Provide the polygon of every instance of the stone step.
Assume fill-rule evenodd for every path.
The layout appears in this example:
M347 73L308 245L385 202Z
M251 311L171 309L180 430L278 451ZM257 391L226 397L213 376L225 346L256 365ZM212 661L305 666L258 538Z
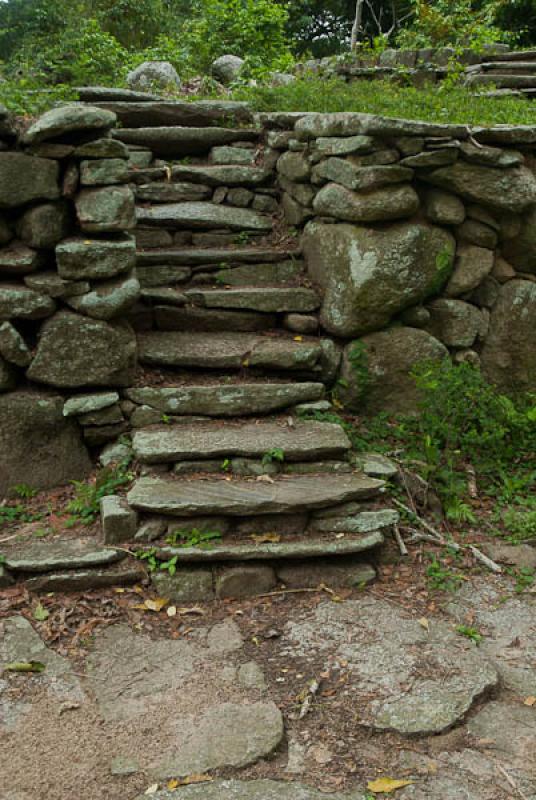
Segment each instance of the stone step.
M129 177L135 184L147 184L161 181L170 182L188 182L217 187L221 186L234 187L240 186L254 188L266 183L273 176L271 171L259 166L231 165L173 165L154 167L130 171Z
M308 371L319 366L323 351L318 339L296 341L290 337L276 337L234 332L204 333L151 331L138 333L138 355L141 363L159 366L186 367L216 369L239 369L249 367L275 370Z
M268 216L249 209L215 204L208 202L185 202L163 204L152 207L137 207L136 214L138 224L176 229L201 229L205 230L225 228L234 231L249 231L270 232L273 226L272 219Z
M186 296L193 304L211 308L249 310L269 313L296 312L309 312L318 309L321 301L315 291L305 288L243 287L245 288L221 289L190 289L184 292Z
M103 97L95 97L95 105L116 114L124 129L129 129L179 126L184 127L210 127L224 124L251 123L253 116L247 103L227 101L205 101L194 103L179 101L166 101L156 96L133 92L133 97L120 95L125 90L107 90L113 93ZM240 140L248 137L236 136L234 140Z
M148 148L156 155L177 158L192 155L200 155L208 153L212 147L221 145L230 144L237 141L258 141L259 134L257 130L245 129L236 129L220 127L198 127L162 126L158 127L120 128L113 131L113 137L129 145L140 145Z
M262 543L237 541L219 541L211 542L210 550L197 547L167 547L157 548L157 556L165 561L177 556L180 563L203 563L234 561L256 561L335 557L356 555L381 546L384 542L384 533L379 530L364 534L351 534L339 539L326 537L322 538L312 536L296 541L266 542Z
M133 433L133 448L136 458L144 464L172 463L184 460L206 459L235 456L261 458L274 450L281 451L285 461L298 462L343 457L352 446L342 427L337 424L312 421L303 422L298 421L292 427L275 422L237 423L211 422L143 429Z
M536 60L532 61L528 60L526 61L508 61L486 62L479 64L478 71L488 72L492 72L496 74L507 74L515 72L517 74L529 74L536 73Z
M151 407L163 413L178 415L194 415L222 417L245 416L271 413L300 403L317 401L323 397L325 389L322 383L277 383L253 383L184 385L175 387L156 387L134 388L125 390L125 396L134 403Z
M236 264L274 263L300 256L300 250L295 250L268 248L237 248L157 248L145 251L137 251L137 262L138 266L170 264L168 265L185 266L195 268L206 269L211 266L215 269L221 269L231 267Z
M466 84L472 86L484 86L494 84L498 89L505 88L515 89L518 88L536 88L536 75L495 75L486 73L484 74L477 74L471 75L466 79Z
M6 566L12 573L39 573L50 572L65 569L89 568L106 566L122 560L125 556L124 552L113 548L96 545L92 539L63 539L40 541L32 541L9 548L3 548Z
M112 102L125 102L129 104L134 104L159 102L164 99L160 96L155 94L127 89L101 86L83 86L74 88L81 102L103 107L105 103Z
M501 62L521 61L525 61L529 60L536 59L536 49L530 50L524 50L501 53L500 60L501 58Z
M348 475L322 475L281 478L271 483L247 480L237 480L229 481L222 477L204 480L175 480L168 478L143 477L137 480L127 496L128 504L135 510L184 518L211 514L243 517L268 514L284 514L323 508L355 500L366 499L376 496L384 485L383 481L358 474Z
M208 332L220 331L229 332L257 332L268 331L277 327L277 315L245 311L234 311L193 307L178 307L174 305L155 305L154 310L154 319L157 329L161 331ZM184 302L188 299L183 294Z

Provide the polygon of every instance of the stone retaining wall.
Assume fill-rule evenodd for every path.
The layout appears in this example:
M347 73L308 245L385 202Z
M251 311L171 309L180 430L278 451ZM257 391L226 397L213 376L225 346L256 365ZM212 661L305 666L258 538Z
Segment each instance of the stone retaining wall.
M536 252L535 217L536 189L535 166L536 130L529 127L482 129L394 120L360 114L310 114L297 121L293 131L268 130L267 142L281 152L277 168L287 223L303 231L302 245L310 277L320 289L323 299L319 318L324 331L339 339L354 341L345 348L339 397L355 411L410 410L415 398L406 372L416 361L450 355L456 361L481 365L487 377L505 391L536 390Z
M417 396L408 370L418 361L446 357L482 366L487 377L505 391L536 390L536 181L535 174L536 128L469 129L463 126L441 126L355 114L258 116L265 140L262 187L246 196L249 205L264 201L263 212L279 202L288 225L301 234L308 281L321 294L320 327L314 313L286 315L284 325L298 334L319 332L322 342L331 341L334 368L323 382L337 385L338 399L353 411L413 410ZM134 384L138 364L136 335L131 323L143 326L143 314L136 314L142 290L136 273L136 213L131 164L167 170L146 148L129 146L110 135L117 116L109 110L86 106L68 106L47 113L20 135L5 111L0 113L0 496L18 482L43 488L86 476L92 466L88 452L129 433L134 406L125 391ZM339 351L344 351L341 370L336 372ZM188 239L179 235L175 248Z

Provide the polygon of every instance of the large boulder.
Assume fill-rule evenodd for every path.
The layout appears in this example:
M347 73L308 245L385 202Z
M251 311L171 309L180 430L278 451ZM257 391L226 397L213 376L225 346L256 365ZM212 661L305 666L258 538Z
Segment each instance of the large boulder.
M160 89L181 89L181 81L177 72L171 63L167 61L146 61L127 74L126 82L131 89L144 90L155 88Z
M33 144L81 133L90 132L95 134L104 133L116 124L116 115L111 111L88 105L78 104L68 104L50 110L37 119L24 135L23 140L26 144Z
M451 191L465 199L497 210L518 213L524 210L536 202L536 178L531 170L523 166L507 169L486 167L459 161L449 166L440 168L422 176L423 180L441 188Z
M382 328L396 315L404 309L418 304L426 298L438 293L450 276L454 259L455 243L451 234L444 230L424 223L397 224L378 230L361 226L321 224L314 222L307 226L303 239L303 249L306 256L310 277L320 288L323 298L321 321L326 330L341 337L351 337Z
M58 395L24 391L10 392L0 397L0 447L2 454L0 461L0 498L5 497L11 487L23 483L38 489L45 489L85 478L91 470L91 463L86 448L82 442L77 424L63 416L63 398Z
M129 325L123 322L107 322L90 318L66 311L61 311L43 325L40 334L36 355L27 373L31 380L62 388L74 388L88 386L127 386L132 382L134 369L136 364L136 338Z
M399 413L413 413L417 411L420 395L411 372L416 365L428 361L439 361L448 357L448 350L431 335L422 330L406 327L393 327L387 330L371 334L349 344L345 349L337 393L339 398L348 409L361 413L376 414L380 412Z
M55 199L60 196L59 177L59 166L57 161L32 156L17 152L2 152L0 156L0 208L12 208L24 205L39 200L48 200Z
M485 342L481 355L483 371L488 379L506 391L536 391L536 348L534 342L536 327L536 284L530 281L520 280L512 280L501 287L498 300L492 311L489 334Z
M231 54L225 54L216 59L212 64L211 69L212 76L218 81L226 85L231 83L239 77L245 62L242 58Z

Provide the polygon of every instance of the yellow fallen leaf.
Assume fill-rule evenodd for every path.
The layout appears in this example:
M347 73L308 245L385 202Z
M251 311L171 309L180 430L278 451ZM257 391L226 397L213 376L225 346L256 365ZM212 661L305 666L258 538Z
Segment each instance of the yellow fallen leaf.
M168 617L172 617L176 616L177 612L177 610L176 606L169 606L166 611Z
M210 775L206 774L200 774L194 773L184 778L179 780L177 783L178 786L186 786L192 784L196 784L213 781L213 779Z
M176 779L172 779L167 782L167 789L172 791L178 788L179 786L179 781Z
M294 338L294 341L300 342L303 341L303 336L296 336L292 338Z
M375 794L386 793L390 793L414 783L414 781L408 780L399 780L385 777L387 778L380 778L374 781L368 782L367 787L368 790Z
M343 403L333 396L331 400L331 401L334 406L335 407L341 409L344 407Z
M418 621L420 625L428 631L429 631L429 622L427 618L423 617L418 620Z
M148 598L141 604L137 604L132 607L140 610L147 610L155 612L159 612L168 604L169 600L166 598Z
M260 544L265 543L276 543L280 542L281 538L280 534L274 533L266 533L264 534L252 534L251 537L255 542Z
M536 704L536 696L528 696L524 701L524 705L531 707L535 706Z

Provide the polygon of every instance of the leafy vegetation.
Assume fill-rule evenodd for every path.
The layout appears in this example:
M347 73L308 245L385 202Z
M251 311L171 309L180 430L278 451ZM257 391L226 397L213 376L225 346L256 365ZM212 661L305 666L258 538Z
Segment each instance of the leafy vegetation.
M80 522L86 525L92 524L98 516L100 511L100 502L104 496L116 494L120 488L130 483L134 476L129 470L130 458L116 465L103 468L98 472L94 481L72 481L75 491L74 497L67 505L67 510L71 516L67 525L74 525Z
M481 632L476 628L465 625L458 625L456 628L456 632L472 641L476 646L480 645L484 638Z
M219 531L203 531L196 528L189 530L185 530L181 529L174 531L166 538L166 542L171 545L187 548L190 547L198 547L206 549L210 549L213 541L222 539L222 533Z

